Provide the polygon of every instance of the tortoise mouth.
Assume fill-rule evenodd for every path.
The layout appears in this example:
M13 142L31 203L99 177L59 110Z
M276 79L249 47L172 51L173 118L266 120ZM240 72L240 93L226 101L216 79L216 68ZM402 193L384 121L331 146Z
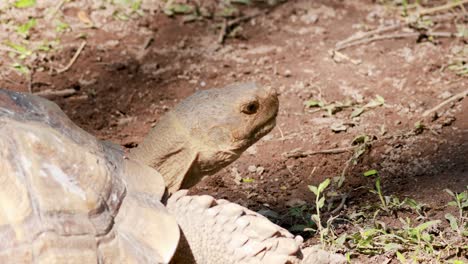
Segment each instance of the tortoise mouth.
M275 126L276 126L276 122L277 112L275 112L255 133L254 136L255 143L257 141L266 135L271 131L272 131Z

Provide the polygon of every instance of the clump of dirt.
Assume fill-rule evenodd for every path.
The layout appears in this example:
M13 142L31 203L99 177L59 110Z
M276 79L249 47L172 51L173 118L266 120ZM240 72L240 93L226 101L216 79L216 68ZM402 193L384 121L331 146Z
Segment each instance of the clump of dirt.
M249 80L276 87L280 93L280 110L276 129L246 152L238 161L194 187L191 193L204 193L235 202L266 214L274 221L288 228L309 223L314 210L315 198L307 185L317 185L327 178L334 180L327 191L328 211L323 209L325 216L345 216L380 203L379 197L374 193L376 177L363 177L365 171L378 170L383 196L409 197L430 207L429 218L445 220L443 215L454 211L445 205L452 199L443 189L462 193L468 185L468 100L461 95L457 101L450 99L466 91L467 81L459 55L466 49L466 38L458 36L457 25L466 26L466 20L456 12L434 12L430 26L401 19L398 6L364 1L287 1L273 6L240 6L234 18L209 20L200 16L186 24L187 17L170 17L154 8L138 13L113 7L100 8L85 1L64 2L57 16L70 27L63 34L54 27L38 27L30 32L38 39L62 34L61 53L39 53L38 57L26 59L29 71L16 65L16 69L34 72L22 75L15 71L5 71L0 83L2 87L22 91L43 92L54 101L80 126L102 139L111 140L129 148L136 146L161 115L194 91ZM373 263L395 258L381 254L376 258L360 256L359 261ZM390 226L400 223L395 216L383 214L378 220ZM336 229L338 234L353 230L353 225L341 224ZM56 9L55 1L44 1L43 10ZM435 112L425 113L446 100L450 101ZM412 211L401 215L416 220L418 215ZM352 143L357 138L366 138L365 142ZM405 12L414 12L417 8L410 6ZM444 5L434 1L433 9ZM59 71L72 61L68 70ZM310 237L312 232L299 232ZM56 92L66 90L66 96ZM433 10L429 5L424 10Z

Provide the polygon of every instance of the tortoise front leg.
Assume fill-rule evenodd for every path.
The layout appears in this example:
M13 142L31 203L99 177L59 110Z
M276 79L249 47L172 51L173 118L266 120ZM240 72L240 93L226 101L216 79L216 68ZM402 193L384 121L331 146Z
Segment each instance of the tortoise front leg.
M335 254L331 254L316 248L302 252L300 248L303 240L299 235L295 237L285 229L274 224L265 217L239 205L225 200L216 200L212 197L207 195L197 196L187 196L187 190L177 192L168 200L167 208L176 218L184 237L179 245L172 263L197 263L201 264L220 263L268 263L274 264L297 263L337 263L345 263L344 257Z

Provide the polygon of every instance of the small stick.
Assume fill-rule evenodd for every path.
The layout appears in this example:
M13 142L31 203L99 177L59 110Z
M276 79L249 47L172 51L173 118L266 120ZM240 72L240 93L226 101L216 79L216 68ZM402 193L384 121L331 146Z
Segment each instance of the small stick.
M341 198L341 202L340 203L335 209L330 212L329 211L329 215L333 215L339 212L344 206L347 198L348 198L348 194L343 194Z
M280 140L284 141L284 135L282 130L279 124L278 126L277 126L281 136Z
M22 54L22 53L14 49L7 47L0 46L0 51L10 52L18 54Z
M62 73L70 69L71 67L77 59L80 54L86 45L88 43L85 41L83 41L68 64L63 68L58 70L57 71L58 74Z
M52 20L56 15L66 1L67 0L63 0L59 2L59 3L53 11L50 16L50 20Z
M421 11L419 13L420 16L429 14L442 11L453 8L459 6L463 7L463 5L468 3L468 0L463 0L461 1L454 1L450 3L444 4L446 5L437 6L432 8L424 9Z
M218 39L218 42L219 44L223 44L225 39L228 32L227 33L228 29L228 24L227 19L224 19L222 25Z
M341 49L341 46L345 45L348 43L361 39L374 35L393 30L397 29L403 26L404 25L399 23L397 24L385 27L380 28L366 32L360 35L357 35L355 34L348 38L335 44L335 49Z
M71 89L57 90L53 90L49 89L41 91L34 93L36 95L50 99L50 98L59 97L67 97L75 94L78 92L74 89L69 88Z
M466 90L462 92L451 97L439 104L433 108L426 111L421 115L424 117L426 117L437 111L446 105L452 102L457 101L462 99L466 96L468 96L468 90Z
M356 147L353 146L351 147L338 148L322 150L314 151L299 151L291 153L289 152L282 154L287 158L294 158L305 157L320 154L339 154L345 152L354 150Z
M372 37L367 39L364 39L346 44L339 47L334 50L338 51L342 50L346 48L363 44L365 44L376 41L388 39L395 39L402 38L415 37L420 35L421 34L416 32L413 32L409 33L398 33L389 35L377 36Z
M31 69L29 74L28 83L28 89L29 93L30 93L34 92L32 91L33 81L34 69Z
M267 13L267 11L262 11L264 12L258 12L248 15L247 15L240 17L234 19L230 21L229 22L227 26L230 28L241 23L249 20L256 17L261 15Z

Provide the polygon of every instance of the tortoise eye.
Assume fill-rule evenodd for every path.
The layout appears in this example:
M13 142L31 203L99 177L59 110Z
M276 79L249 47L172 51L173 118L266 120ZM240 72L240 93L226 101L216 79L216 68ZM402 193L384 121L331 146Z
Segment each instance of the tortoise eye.
M256 113L259 107L259 103L257 101L253 101L243 106L241 111L246 114L250 115Z

